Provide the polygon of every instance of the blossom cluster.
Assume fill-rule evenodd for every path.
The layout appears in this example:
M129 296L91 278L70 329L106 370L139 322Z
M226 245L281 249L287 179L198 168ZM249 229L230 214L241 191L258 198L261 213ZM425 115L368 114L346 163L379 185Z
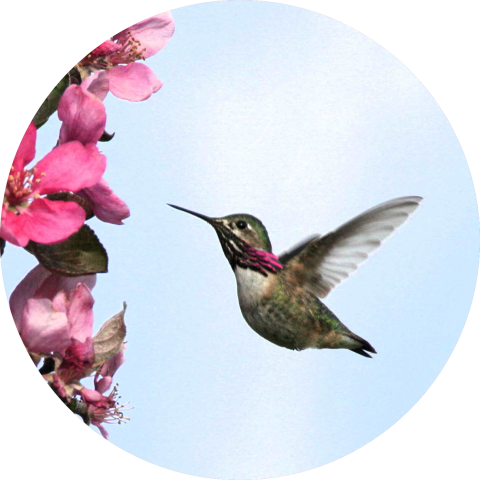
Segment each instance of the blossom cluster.
M106 438L105 423L121 422L124 418L116 398L117 386L112 387L112 377L124 361L126 327L124 322L125 304L122 311L105 322L97 334L93 335L93 299L91 291L96 281L96 274L107 272L108 258L104 248L85 220L95 216L103 222L119 225L131 214L127 204L115 194L103 177L107 166L107 157L98 149L98 142L109 141L114 137L105 132L107 117L103 101L109 92L121 99L132 101L144 101L161 88L162 83L143 61L158 52L168 43L174 32L174 22L170 12L165 12L129 27L103 43L82 59L56 87L42 105L25 132L12 164L3 199L0 228L0 244L2 255L7 242L34 255L40 263L19 283L10 298L11 312L22 340L30 356L49 385L70 409L81 416L86 423L97 426ZM61 124L57 143L51 151L34 163L38 130L56 111ZM93 379L93 388L86 388L80 381L89 377Z
M115 400L116 388L107 396L103 395L111 387L113 375L124 361L126 327L124 321L125 308L105 323L97 334L93 336L93 309L94 301L91 291L96 282L96 276L66 277L50 272L41 265L37 265L19 284L10 297L11 312L22 340L34 363L41 366L40 371L61 399L90 423L98 427L106 439L109 435L101 423L121 422L124 418L120 407ZM94 374L94 389L85 388L79 381Z

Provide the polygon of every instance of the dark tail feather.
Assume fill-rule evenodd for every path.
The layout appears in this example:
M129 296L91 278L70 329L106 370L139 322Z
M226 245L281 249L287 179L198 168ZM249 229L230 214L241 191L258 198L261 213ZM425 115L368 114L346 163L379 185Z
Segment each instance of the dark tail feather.
M373 357L362 349L360 348L356 349L351 349L352 352L356 353L365 357L371 358ZM373 352L371 353L375 353L377 352Z
M358 341L358 342L362 345L358 348L351 349L351 351L363 356L370 358L372 358L373 357L366 352L370 352L375 354L377 353L370 343L365 340L357 335L354 334L354 339Z

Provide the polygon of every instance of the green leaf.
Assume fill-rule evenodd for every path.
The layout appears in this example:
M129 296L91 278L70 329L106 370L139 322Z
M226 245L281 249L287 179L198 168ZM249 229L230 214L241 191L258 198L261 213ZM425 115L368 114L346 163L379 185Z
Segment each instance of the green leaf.
M69 85L69 77L67 73L47 97L35 115L33 121L37 129L46 123L51 115L57 110L60 99L62 95L66 89Z
M108 270L108 258L106 250L100 242L92 229L85 224L79 231L64 241L59 243L48 245L30 241L25 249L34 255L42 266L51 271L58 274L71 277L99 273L106 273Z
M55 193L46 195L46 198L53 201L74 202L81 206L85 210L87 220L94 216L93 205L92 201L76 194L71 192L64 191L60 191Z
M0 238L0 256L3 256L4 251L6 243L6 241L2 238Z
M122 346L126 335L126 327L124 321L124 316L126 308L126 304L124 301L122 311L112 317L104 323L96 335L92 339L95 354L94 357L94 367L101 365L110 358L117 354Z

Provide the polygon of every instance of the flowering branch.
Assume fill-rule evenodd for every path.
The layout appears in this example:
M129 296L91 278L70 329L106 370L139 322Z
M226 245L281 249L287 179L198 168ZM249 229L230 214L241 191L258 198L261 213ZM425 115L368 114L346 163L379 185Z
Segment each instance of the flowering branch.
M113 376L124 361L126 328L124 320L126 303L121 311L106 321L97 333L93 335L93 297L91 293L96 281L96 274L108 272L107 252L93 231L85 222L94 216L107 223L121 225L130 214L127 204L116 195L103 177L108 160L97 148L98 141L110 141L114 137L105 131L107 117L103 100L109 92L121 99L132 101L144 101L161 88L162 83L143 61L158 52L168 43L174 32L174 21L169 11L129 27L103 43L78 62L58 83L42 104L27 129L14 158L3 199L0 228L0 254L3 255L6 243L22 248L35 256L39 264L27 274L11 294L10 307L17 329L28 352L43 378L70 410L81 416L85 423L95 425L104 437L109 438L104 424L127 421L117 400L117 386L112 386ZM38 131L56 111L61 122L57 145L33 166ZM93 376L93 389L86 388L80 381Z

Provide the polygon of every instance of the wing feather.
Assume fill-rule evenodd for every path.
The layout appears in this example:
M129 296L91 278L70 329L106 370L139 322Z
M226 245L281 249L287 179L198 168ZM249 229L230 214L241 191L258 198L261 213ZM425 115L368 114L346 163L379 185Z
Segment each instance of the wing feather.
M307 289L323 299L333 288L357 269L358 265L365 261L371 253L407 219L417 208L422 198L417 196L409 196L391 200L381 204L361 214L332 232L324 236L310 237L296 247L280 256L280 260L285 264L290 274L297 276L297 281L304 284Z

